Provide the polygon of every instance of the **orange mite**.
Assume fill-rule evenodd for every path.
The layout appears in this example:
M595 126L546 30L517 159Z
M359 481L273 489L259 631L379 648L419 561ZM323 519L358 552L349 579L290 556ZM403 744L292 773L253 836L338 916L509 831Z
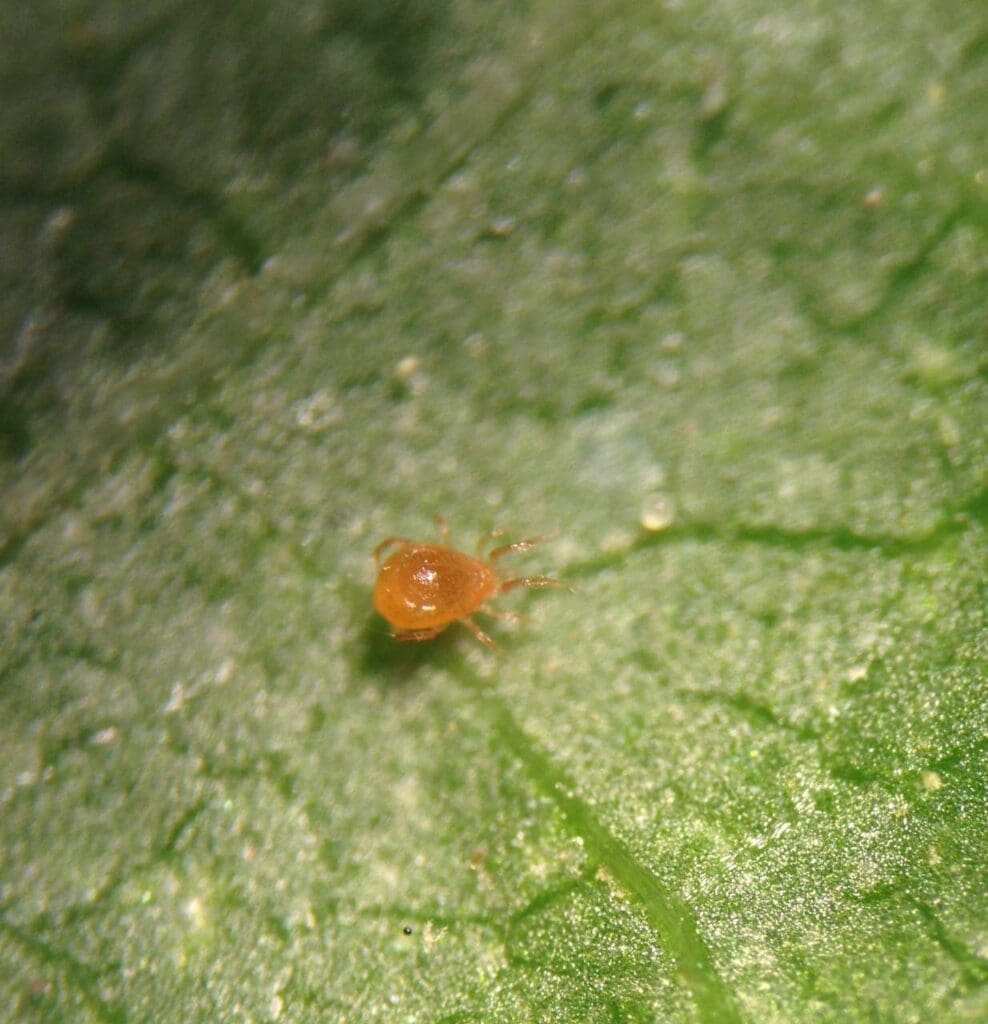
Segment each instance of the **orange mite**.
M480 642L497 652L497 644L469 617L476 611L499 618L517 621L520 617L514 613L493 610L484 603L490 598L518 586L532 587L567 586L559 580L543 576L501 579L495 565L506 554L527 550L539 541L538 537L496 547L483 557L484 537L478 545L476 556L472 557L448 546L448 530L443 520L438 520L442 544L428 544L401 537L389 537L374 549L378 573L373 595L374 608L394 628L394 638L404 641L421 641L435 637L456 621L462 622ZM398 548L382 562L382 554L391 547Z

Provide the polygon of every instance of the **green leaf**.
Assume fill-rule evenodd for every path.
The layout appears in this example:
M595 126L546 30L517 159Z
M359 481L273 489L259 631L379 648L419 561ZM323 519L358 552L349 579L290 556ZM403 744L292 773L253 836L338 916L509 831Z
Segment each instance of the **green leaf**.
M0 1001L15 1022L357 1021L974 1022L988 1015L986 600L986 384L988 19L980 4L549 4L119 5L103 3L4 5L3 254L0 258L0 710ZM425 644L398 644L370 607L374 545L389 535L434 538L439 515L463 550L497 526L511 539L550 534L510 570L558 575L576 588L503 597L526 621L489 626L503 652L495 657L458 625Z

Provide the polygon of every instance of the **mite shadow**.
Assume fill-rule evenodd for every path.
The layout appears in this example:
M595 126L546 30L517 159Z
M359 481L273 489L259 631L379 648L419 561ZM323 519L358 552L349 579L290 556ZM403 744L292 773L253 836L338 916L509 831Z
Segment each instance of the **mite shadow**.
M377 614L371 614L363 622L357 645L359 653L358 668L364 677L373 679L386 688L397 688L411 683L419 671L431 666L448 668L462 661L461 642L473 642L469 635L457 636L461 631L454 625L436 637L426 641L401 641L394 638L388 625Z

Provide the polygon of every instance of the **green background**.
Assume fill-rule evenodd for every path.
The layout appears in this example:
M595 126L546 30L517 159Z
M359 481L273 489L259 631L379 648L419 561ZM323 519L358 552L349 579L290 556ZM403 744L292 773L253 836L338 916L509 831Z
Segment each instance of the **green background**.
M6 2L0 11L0 1020L91 1022L975 1022L988 1016L986 713L986 298L988 294L988 8L965 2L469 3ZM496 658L457 626L429 644L397 645L370 609L374 544L393 533L431 539L440 514L463 549L495 526L512 538L553 534L509 568L562 576L577 588L504 597L527 621L489 626L503 652Z

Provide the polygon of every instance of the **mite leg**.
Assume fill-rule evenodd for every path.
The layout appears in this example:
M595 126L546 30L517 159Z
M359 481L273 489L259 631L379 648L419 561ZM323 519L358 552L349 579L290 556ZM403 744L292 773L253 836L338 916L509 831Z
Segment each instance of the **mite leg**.
M379 565L382 553L388 548L395 545L408 544L414 544L415 542L407 538L401 537L389 537L384 540L375 547L373 553L373 557Z
M513 611L497 609L491 607L485 604L480 606L477 611L492 618L517 624L526 621L526 617L519 613Z
M446 624L441 626L415 630L404 630L396 632L392 634L393 638L400 641L423 641L433 638L441 633L446 628Z
M500 528L494 528L488 533L479 537L476 547L476 557L482 558L486 545L503 535L504 531Z
M435 518L436 525L439 532L441 541L444 546L448 546L449 538L449 528L443 517L437 515Z
M503 592L521 586L533 588L540 588L556 586L565 588L571 590L573 589L570 585L560 580L543 576L534 576L530 577L524 577L507 580L500 585L499 592Z
M496 654L500 653L498 646L486 633L481 630L471 618L467 617L460 620L470 631L475 637L479 641Z
M546 539L546 535L541 535L536 537L500 546L491 551L489 557L490 562L495 562L506 554L525 551Z

